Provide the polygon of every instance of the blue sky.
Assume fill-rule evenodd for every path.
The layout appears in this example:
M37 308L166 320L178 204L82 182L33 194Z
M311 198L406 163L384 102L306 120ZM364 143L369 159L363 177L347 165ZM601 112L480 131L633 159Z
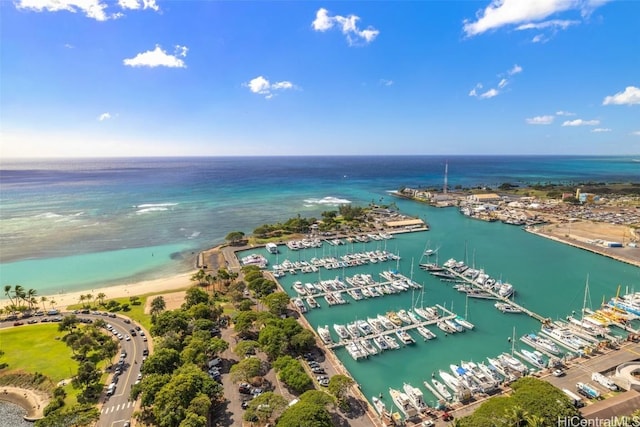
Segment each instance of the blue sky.
M597 0L410 1L340 2L280 1L16 0L0 2L1 36L0 80L1 156L9 157L220 155L417 154L640 154L640 2Z

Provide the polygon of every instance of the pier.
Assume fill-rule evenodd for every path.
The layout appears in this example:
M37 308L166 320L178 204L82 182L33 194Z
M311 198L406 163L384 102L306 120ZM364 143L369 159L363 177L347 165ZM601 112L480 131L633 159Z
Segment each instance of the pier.
M368 339L379 337L381 336L394 334L398 331L408 331L416 328L419 326L431 326L441 321L453 319L457 318L457 314L448 310L442 306L436 304L435 306L442 311L445 315L432 320L428 320L418 323L414 323L402 326L380 333L370 334L365 336L361 336L359 339L365 338ZM353 339L349 339L345 340L340 340L339 342L330 344L325 344L326 347L330 349L340 348L354 341Z
M492 300L493 299L506 303L520 310L528 315L533 318L534 318L542 323L546 323L550 320L530 310L525 307L518 304L508 298L504 297L500 295L496 292L491 289L488 289L479 284L463 275L448 267L443 267L447 271L459 279L479 290L487 293L493 296Z

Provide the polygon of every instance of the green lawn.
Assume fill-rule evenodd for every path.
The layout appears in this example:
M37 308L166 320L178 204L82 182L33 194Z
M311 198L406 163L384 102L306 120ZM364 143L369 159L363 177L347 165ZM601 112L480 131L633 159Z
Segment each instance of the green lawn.
M37 324L35 325L27 325L0 330L0 349L4 351L4 355L0 357L1 361L8 363L8 371L17 369L33 373L40 372L56 383L76 374L78 365L72 358L72 351L60 338L65 334L58 331L58 324Z

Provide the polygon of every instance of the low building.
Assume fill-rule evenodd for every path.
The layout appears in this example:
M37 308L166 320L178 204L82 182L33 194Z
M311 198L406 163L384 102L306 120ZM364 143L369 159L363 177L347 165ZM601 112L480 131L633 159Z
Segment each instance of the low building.
M391 230L409 229L426 228L426 224L423 220L418 218L419 219L406 219L391 221L387 221L384 223L385 227Z
M475 203L484 203L501 201L503 199L498 194L492 193L488 193L484 194L474 194L467 197L468 200Z

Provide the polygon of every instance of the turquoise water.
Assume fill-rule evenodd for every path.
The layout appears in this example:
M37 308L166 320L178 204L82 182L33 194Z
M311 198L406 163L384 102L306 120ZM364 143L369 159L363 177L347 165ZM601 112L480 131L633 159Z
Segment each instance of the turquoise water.
M185 244L173 244L150 247L134 248L61 257L19 261L3 264L1 272L3 284L21 284L25 289L36 288L39 295L50 295L85 290L92 286L102 286L113 283L128 283L136 281L138 277L148 278L165 276L173 271L166 266L171 265L171 260L183 252L185 248ZM46 276L46 281L42 280L43 272Z
M417 341L416 345L378 355L356 363L343 348L336 351L338 357L360 385L367 398L382 393L388 400L388 387L401 388L405 381L422 389L428 402L436 400L421 383L440 369L448 371L450 363L459 364L461 360L481 361L505 351L511 351L510 336L516 331L515 349L522 347L518 337L540 329L540 323L525 315L504 314L495 309L491 301L470 298L466 304L465 296L417 267L425 247L437 248L440 263L452 257L483 269L492 276L512 283L516 289L515 301L546 317L561 319L575 311L579 313L583 304L586 279L589 274L590 301L586 305L597 308L603 297L613 297L618 286L640 286L640 269L635 267L530 234L517 227L474 220L464 217L454 209L437 209L402 200L398 202L402 210L427 219L432 231L397 235L394 239L381 242L359 243L336 247L325 244L323 248L292 252L282 245L280 255L268 255L272 264L285 259L297 260L332 254L385 248L403 257L399 263L390 262L341 270L321 270L319 279L348 276L361 272L371 273L378 280L380 270L396 269L424 286L424 294L408 292L328 308L323 299L318 299L323 308L307 312L307 318L313 327L328 324L334 337L333 323L345 323L412 306L412 300L429 306L441 304L463 316L467 307L468 319L476 325L475 330L447 336L434 326L429 328L438 335L437 339L426 342L415 332L409 332ZM319 280L312 274L286 275L279 281L293 297L292 283L298 279L304 282Z

